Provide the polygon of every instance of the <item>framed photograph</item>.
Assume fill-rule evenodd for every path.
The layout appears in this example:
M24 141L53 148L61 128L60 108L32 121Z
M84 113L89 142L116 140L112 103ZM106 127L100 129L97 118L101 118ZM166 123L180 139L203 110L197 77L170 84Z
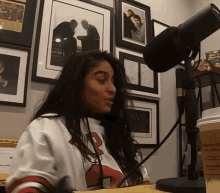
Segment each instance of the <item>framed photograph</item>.
M37 6L37 4L38 0L0 0L0 42L3 42L22 46L31 47L33 34L33 30L35 21L35 17Z
M12 105L25 107L26 105L27 86L28 78L29 65L30 53L30 48L1 43L0 44L0 104L7 105Z
M170 26L159 21L152 19L152 30L153 38L160 34L162 32L169 27L170 27Z
M130 92L132 95L136 95L140 97L145 97L156 98L160 99L161 97L161 80L160 73L152 71L145 63L144 59L142 54L137 53L123 49L119 48L116 48L116 58L118 58L124 65L126 73L131 83L127 84L127 88Z
M37 34L35 48L34 63L33 65L32 80L52 83L56 81L59 74L62 70L65 62L70 56L72 54L76 54L84 51L93 50L99 50L111 53L113 52L113 8L91 1L65 0L43 0L43 2L40 6L40 13L38 21Z
M151 22L150 7L146 5L140 3L133 0L116 0L115 8L116 14L115 12L116 26L116 46L117 46L129 49L134 51L143 52L145 47L150 40L151 38Z
M152 19L152 30L153 38L154 38L162 32L169 27L170 27L170 26L159 21ZM179 65L185 68L185 64L184 66L185 62L183 60L180 64L179 62Z
M157 100L147 99L131 96L128 98L133 100L134 106L133 106L129 103L128 102L127 108L127 112L128 114L132 132L133 135L135 140L137 141L139 146L148 147L154 147L158 145L159 143L159 101Z

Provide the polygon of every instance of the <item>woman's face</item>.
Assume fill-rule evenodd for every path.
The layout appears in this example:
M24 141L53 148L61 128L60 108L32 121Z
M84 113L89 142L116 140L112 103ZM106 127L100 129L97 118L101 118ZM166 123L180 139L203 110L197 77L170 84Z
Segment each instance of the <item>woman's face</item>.
M106 61L101 61L96 67L92 68L85 78L85 85L83 91L83 96L82 96L84 104L89 108L90 113L94 115L97 113L103 113L105 114L110 112L113 104L114 96L115 98L116 89L114 85L114 72L110 64Z

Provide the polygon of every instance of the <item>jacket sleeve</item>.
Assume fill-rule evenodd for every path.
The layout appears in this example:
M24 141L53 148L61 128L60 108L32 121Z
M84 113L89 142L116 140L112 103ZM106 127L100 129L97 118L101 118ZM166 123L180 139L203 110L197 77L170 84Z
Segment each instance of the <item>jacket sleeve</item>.
M56 169L56 163L53 154L52 149L46 135L39 129L31 127L31 123L21 136L19 140L18 144L13 155L13 159L12 160L10 169L6 183L6 187L7 193L32 192L38 192L35 190L39 190L41 192L49 192L54 191L54 187L58 180ZM25 191L29 189L31 191Z
M146 168L143 163L139 168L143 175L143 181L150 181L150 180L147 169ZM139 155L138 156L137 154L136 159L138 162L139 163L142 161Z

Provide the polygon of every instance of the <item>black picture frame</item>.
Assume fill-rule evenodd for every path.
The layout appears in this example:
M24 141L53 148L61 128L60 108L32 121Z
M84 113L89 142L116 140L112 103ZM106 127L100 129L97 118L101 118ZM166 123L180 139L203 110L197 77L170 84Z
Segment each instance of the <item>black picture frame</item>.
M10 4L18 7L13 9L11 14L9 14L5 12L5 17L2 13L0 19L0 24L2 27L2 29L0 29L0 42L2 42L16 45L28 47L30 48L32 44L33 31L34 27L36 11L37 7L38 0L26 0L26 2L12 1L8 1L4 3ZM17 14L13 14L13 11L17 12L15 13ZM1 3L3 3L3 1L0 2Z
M155 147L160 143L159 132L159 102L158 100L143 98L138 97L129 95L128 99L133 101L134 105L128 104L126 110L128 114L130 127L131 125L132 134L134 138L138 143L137 145L140 147Z
M1 65L0 70L0 105L9 105L25 107L26 105L27 92L28 76L29 71L30 55L30 48L14 45L2 43L0 43L0 61Z
M152 37L151 30L151 14L150 7L144 4L142 4L133 0L116 0L115 3L115 14L116 34L116 46L122 47L128 49L139 52L143 52L145 47ZM124 15L124 11L127 11L128 9L132 9L133 13L137 15L142 16L143 23L145 26L144 35L145 39L143 43L134 37L136 37L133 32L135 30L132 30L132 36L130 36L127 32L125 36L124 29L124 20L125 16ZM135 23L133 19L131 22ZM130 20L126 20L129 22L130 23Z
M134 52L119 48L116 48L116 57L121 61L125 68L126 74L131 82L126 84L126 88L130 91L132 95L135 95L139 97L146 97L156 99L160 99L161 97L161 77L160 73L152 71L145 63L145 62L142 55Z
M153 19L152 20L152 37L154 38L160 33L169 27L170 27L170 26L157 20ZM179 65L185 68L184 61L183 61L178 64Z
M35 49L33 67L32 76L32 80L37 81L51 83L55 83L59 75L63 68L64 61L60 62L60 64L51 64L52 43L53 35L54 28L60 24L58 21L55 21L55 18L59 17L60 20L67 21L66 16L70 17L77 20L78 24L77 28L80 27L82 28L81 23L82 19L89 16L83 13L87 12L90 14L95 14L103 19L101 24L97 19L88 18L88 22L98 22L98 27L102 30L100 34L100 50L110 52L108 53L113 53L113 8L91 1L86 0L82 1L74 0L58 0L60 1L52 0L42 0L42 3L40 4L39 17L37 27ZM58 15L52 15L56 12L52 10L58 9L57 7L58 2L60 6L65 6L65 13L61 14L56 13ZM79 11L80 15L73 11L69 11L66 9L73 9ZM54 25L57 22L58 25Z

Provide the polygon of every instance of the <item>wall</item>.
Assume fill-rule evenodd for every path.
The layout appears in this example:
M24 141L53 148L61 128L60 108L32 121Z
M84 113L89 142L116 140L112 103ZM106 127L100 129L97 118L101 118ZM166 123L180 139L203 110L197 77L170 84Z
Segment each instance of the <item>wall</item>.
M178 175L179 154L178 153L178 135L177 128L158 151L145 163L146 168L147 168L152 182L156 183L155 182L160 179L177 177ZM178 118L178 112L176 98L177 95L176 90L176 83L175 70L180 66L176 66L168 71L161 74L161 94L162 92L160 103L160 120L159 118L160 126L160 142L165 138L176 122ZM177 26L181 23L190 18L192 14L191 5L191 1L159 0L137 0L151 7L151 18L162 22L170 26ZM141 149L145 158L151 151L152 153L153 148Z
M220 45L219 47L220 41L220 30L219 30L214 33L201 42L201 59L206 59L206 57L205 53L209 51L220 50ZM191 5L193 10L194 10L194 14L198 12L204 8L212 3L220 9L220 1L216 0L211 0L213 1L207 0L194 0ZM203 87L202 92L203 102L205 103L204 105L204 109L212 108L211 97L211 86L208 86L204 88ZM215 95L216 108L217 107L219 107L220 105L217 101L217 95ZM220 88L220 84L217 84L217 89L219 92ZM198 60L199 57L197 56L196 60ZM197 91L198 93L198 88Z
M38 101L41 100L51 84L32 81L31 82L32 62L31 62L29 72L28 82L27 103L26 108L2 105L0 106L0 120L1 124L0 131L1 138L13 138L18 139L28 124L33 112L35 106ZM148 170L151 182L155 183L157 180L165 178L178 177L178 134L175 130L174 132L162 147L144 164ZM160 101L160 115L159 119L160 125L160 140L161 142L171 129L178 118L178 112L176 100L176 87L175 68L161 74L161 89L162 97ZM188 0L177 1L175 0L138 0L138 1L151 7L151 19L155 19L171 26L176 26L183 22L187 19L192 16L192 1ZM102 0L93 0L111 7L115 6L113 0L104 1ZM146 157L154 148L142 148L143 157ZM32 56L31 61L33 61Z

